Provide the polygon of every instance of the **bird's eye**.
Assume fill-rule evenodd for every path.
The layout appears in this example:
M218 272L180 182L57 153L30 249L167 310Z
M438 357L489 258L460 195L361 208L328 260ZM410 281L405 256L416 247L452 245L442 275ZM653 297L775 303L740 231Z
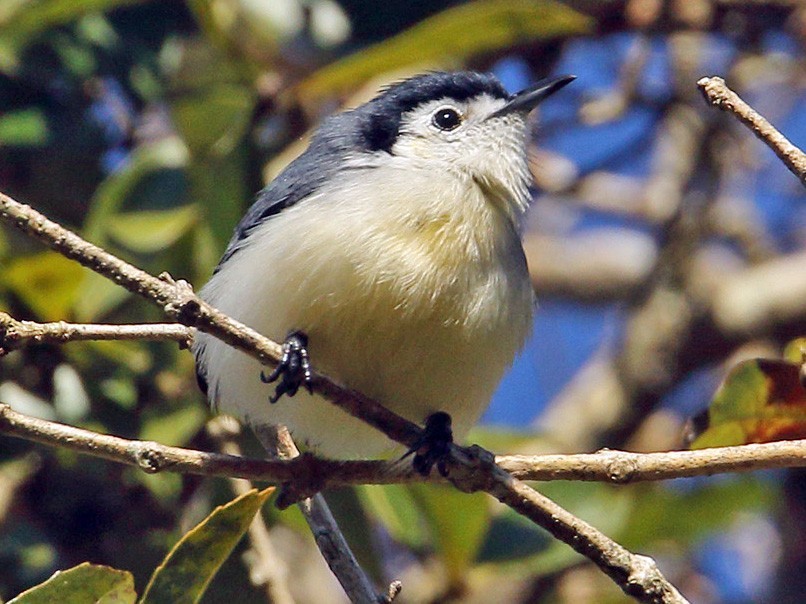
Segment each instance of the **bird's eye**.
M462 123L462 115L455 109L451 107L442 107L433 114L432 121L435 126L441 130L448 131L455 129Z

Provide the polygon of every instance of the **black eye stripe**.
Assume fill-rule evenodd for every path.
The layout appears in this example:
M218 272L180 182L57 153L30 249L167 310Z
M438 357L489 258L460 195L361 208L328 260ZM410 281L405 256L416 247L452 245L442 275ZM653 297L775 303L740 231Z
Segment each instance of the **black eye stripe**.
M432 123L441 130L445 131L449 131L454 129L460 125L462 121L462 116L454 107L441 107L432 115Z

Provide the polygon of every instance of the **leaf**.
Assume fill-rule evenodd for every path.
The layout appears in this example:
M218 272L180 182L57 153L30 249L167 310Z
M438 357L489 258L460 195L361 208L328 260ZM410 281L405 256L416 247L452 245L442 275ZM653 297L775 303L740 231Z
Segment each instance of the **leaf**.
M488 527L490 515L489 501L485 493L465 494L452 487L436 485L417 484L408 486L412 496L425 517L434 540L434 545L437 553L445 566L450 581L455 584L461 580L464 573L475 560L483 542Z
M125 201L140 181L150 174L158 171L185 168L189 158L187 147L178 137L170 137L154 143L139 146L134 150L124 168L116 171L104 180L98 188L91 203L89 213L85 221L82 233L85 238L99 245L104 245L106 230L113 223Z
M129 572L85 562L69 570L56 572L53 576L43 583L24 592L7 603L9 604L51 604L56 601L62 604L134 604L136 600L133 576Z
M119 305L132 295L128 291L116 283L97 273L89 272L86 276L81 288L73 304L73 311L75 319L82 322L90 322L95 321ZM118 357L119 361L126 357ZM134 344L132 341L126 344ZM124 342L116 342L122 344Z
M0 146L39 146L46 142L49 134L45 117L40 109L30 108L16 111L12 111L0 116Z
M219 506L201 523L182 537L153 574L139 604L188 604L198 602L221 565L228 557L249 526L253 519L274 489L270 488L262 491L252 490L223 506Z
M140 253L152 253L160 251L168 247L174 243L192 227L197 218L196 205L187 205L181 207L162 210L147 210L122 214L117 215L108 227L109 236L130 250Z
M680 543L693 544L731 525L741 513L768 509L775 504L778 497L775 486L752 477L743 476L714 479L708 484L691 488L673 488L671 484L655 485L637 485L633 494L634 502L627 525L618 533L611 536L630 549L645 549L653 542L671 535Z
M418 550L423 549L429 540L422 513L418 508L409 489L404 485L361 485L355 488L362 505L367 512L382 523L393 539L413 549Z
M787 439L806 438L806 391L800 381L800 365L785 361L761 359L743 361L732 369L716 393L707 412L694 419L690 431L693 438L690 448L700 448L746 444Z
M249 163L248 150L244 142L252 120L257 97L253 85L245 80L234 63L208 45L189 43L183 46L182 58L170 82L170 106L174 125L191 152L193 159L186 173L190 183L190 197L196 202L200 217L198 231L203 239L211 235L215 245L214 260L202 259L200 263L205 275L215 265L253 192L249 188L246 167Z
M52 321L66 319L78 295L88 271L75 262L55 252L47 251L12 260L0 274L0 280L20 298L43 320Z
M167 445L180 446L186 445L190 440L202 427L208 416L204 408L199 405L184 405L166 412L165 407L159 407L158 413L152 413L143 419L139 436L140 440L156 441Z
M6 0L6 5L0 12L0 46L3 50L1 54L0 69L13 70L17 67L18 54L26 45L34 41L37 34L50 28L73 21L84 15L119 7L143 2L143 0L24 0L12 1Z
M356 84L378 74L417 64L444 64L448 58L457 61L481 53L509 47L529 40L544 39L587 31L593 26L593 20L557 2L550 0L478 0L447 9L387 40L354 53L345 58L319 70L299 84L295 91L305 101L355 89Z
M806 363L806 337L801 337L789 342L786 346L784 350L783 356L785 360L795 363L800 364Z

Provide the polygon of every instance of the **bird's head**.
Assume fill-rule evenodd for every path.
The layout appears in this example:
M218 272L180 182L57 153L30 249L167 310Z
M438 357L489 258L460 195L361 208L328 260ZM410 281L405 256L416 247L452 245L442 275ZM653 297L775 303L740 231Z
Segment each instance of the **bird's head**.
M398 161L410 161L412 169L423 169L436 172L446 171L471 179L489 195L499 197L523 210L526 206L529 180L526 161L525 140L528 115L540 102L572 81L574 76L565 76L546 80L515 94L508 94L502 85L493 75L470 72L441 73L435 72L413 77L386 88L375 98L352 112L360 131L359 137L366 151L395 156Z

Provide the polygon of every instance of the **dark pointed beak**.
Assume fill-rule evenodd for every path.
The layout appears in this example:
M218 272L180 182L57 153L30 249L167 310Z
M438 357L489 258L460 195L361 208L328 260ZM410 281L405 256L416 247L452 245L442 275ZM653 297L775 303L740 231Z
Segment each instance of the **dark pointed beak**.
M538 104L576 79L576 76L571 75L561 76L562 77L544 79L540 81L533 86L510 96L506 104L501 108L490 115L488 119L502 116L515 112L520 112L527 113L533 110Z

